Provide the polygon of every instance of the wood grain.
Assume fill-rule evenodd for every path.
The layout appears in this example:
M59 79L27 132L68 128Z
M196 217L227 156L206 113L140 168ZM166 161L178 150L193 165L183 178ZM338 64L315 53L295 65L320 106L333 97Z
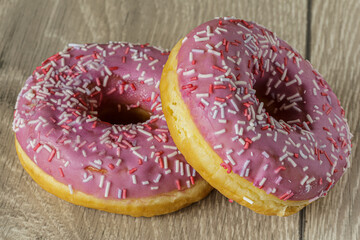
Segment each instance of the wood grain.
M343 235L348 239L359 237L359 205L358 200L359 178L355 176L360 166L354 161L349 172L328 197L308 207L305 213L306 220L305 231L300 227L301 219L299 214L286 218L262 216L234 203L230 204L228 200L215 191L209 197L189 207L172 214L150 218L137 218L107 213L73 205L54 197L35 184L22 168L16 155L11 128L13 110L17 95L26 79L41 61L64 48L67 43L105 42L112 41L144 42L170 49L177 41L194 27L217 16L235 16L257 22L271 29L305 55L306 43L307 1L249 1L194 1L190 0L120 1L71 1L51 0L47 1L7 0L0 0L0 113L0 193L0 238L9 239L188 239L298 239L341 239ZM341 3L334 5L327 3L322 8L322 1L314 2L311 29L311 46L314 65L322 72L342 101L346 109L351 128L355 134L353 159L360 154L357 147L359 127L358 123L359 105L350 104L359 99L357 82L360 76L359 67L352 63L359 62L358 35L347 36L351 29L359 28L359 20L355 18L359 8L358 3L354 8L350 3L345 10L341 10ZM322 232L316 233L318 227L323 228ZM339 32L344 37L336 37ZM343 69L344 62L349 64ZM350 1L355 4L356 0Z
M360 104L360 83L360 19L358 16L360 9L360 1L346 1L346 3L338 1L314 1L311 10L312 25L311 26L311 62L323 75L330 85L338 97L345 109L349 124L353 134L352 165L348 171L328 195L327 197L318 201L306 208L305 219L306 219L304 239L360 239L360 193L359 189L360 183L360 164L357 158L360 154L359 141L360 126L359 124Z

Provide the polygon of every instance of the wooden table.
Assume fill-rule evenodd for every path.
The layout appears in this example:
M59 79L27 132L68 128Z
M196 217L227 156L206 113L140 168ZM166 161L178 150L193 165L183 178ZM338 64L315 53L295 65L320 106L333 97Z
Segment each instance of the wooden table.
M322 1L302 0L292 1L270 0L252 1L248 0L226 1L163 0L141 1L73 1L51 0L47 1L13 0L0 0L0 153L0 238L11 239L222 239L360 239L360 163L357 159L360 155L358 145L360 128L359 124L360 96L360 0L336 1ZM75 43L121 41L149 43L170 49L177 41L194 27L217 16L230 16L256 21L272 30L299 50L325 77L341 101L354 136L353 141L352 166L326 198L318 200L297 214L286 218L263 216L255 213L235 203L231 204L228 200L216 191L202 201L175 213L153 218L136 218L108 213L73 205L57 198L41 189L22 168L16 155L11 128L13 111L17 95L26 79L40 62L60 50L68 43Z

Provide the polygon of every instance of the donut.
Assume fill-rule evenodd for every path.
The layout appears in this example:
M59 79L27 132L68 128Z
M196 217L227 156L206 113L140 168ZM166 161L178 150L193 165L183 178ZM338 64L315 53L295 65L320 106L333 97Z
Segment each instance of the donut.
M261 214L287 216L297 212L308 204L321 197L325 196L350 166L351 136L343 108L338 99L322 76L292 47L265 28L255 23L229 17L211 20L195 28L173 48L163 71L160 87L163 109L170 131L175 143L187 160L206 181L228 198Z
M45 60L27 80L18 97L15 109L13 125L16 149L22 165L34 180L47 191L69 202L86 207L133 216L151 216L173 212L205 197L212 189L188 163L178 150L171 137L161 107L159 86L162 69L168 57L168 51L146 45L134 45L129 43L111 42L107 44L71 44L64 50Z

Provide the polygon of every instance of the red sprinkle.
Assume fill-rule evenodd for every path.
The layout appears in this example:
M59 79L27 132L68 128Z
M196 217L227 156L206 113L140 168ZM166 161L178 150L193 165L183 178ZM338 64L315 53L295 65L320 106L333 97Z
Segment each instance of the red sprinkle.
M137 171L137 168L133 168L127 172L129 172L129 174L132 174Z
M56 153L56 151L57 150L53 149L48 159L48 162L51 162L54 157Z
M59 168L59 170L61 177L64 177L64 174L62 168Z
M176 180L176 185L178 190L181 190L181 187L180 180Z

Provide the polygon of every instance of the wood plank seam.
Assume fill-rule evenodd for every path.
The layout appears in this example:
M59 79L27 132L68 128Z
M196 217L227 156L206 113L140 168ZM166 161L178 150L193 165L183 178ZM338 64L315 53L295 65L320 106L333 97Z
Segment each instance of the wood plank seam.
M307 19L306 26L306 39L305 54L305 58L310 61L311 61L311 36L312 10L312 0L307 0L307 12L306 21ZM303 240L304 238L305 229L306 225L306 208L305 208L301 210L299 214L299 240Z

